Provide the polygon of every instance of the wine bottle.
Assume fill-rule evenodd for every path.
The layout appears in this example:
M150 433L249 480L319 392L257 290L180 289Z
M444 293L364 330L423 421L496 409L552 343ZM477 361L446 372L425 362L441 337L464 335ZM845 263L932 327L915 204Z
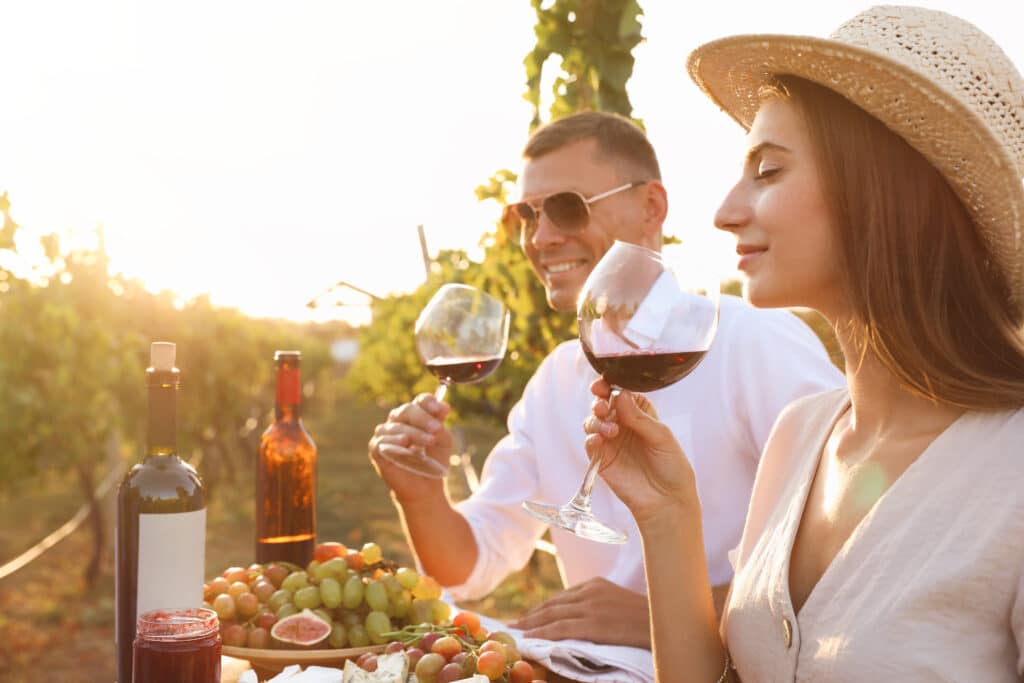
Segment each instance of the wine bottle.
M316 499L317 449L312 438L303 426L300 413L301 382L300 377L301 352L296 351L277 351L275 355L276 377L275 420L261 436L258 454L256 485L256 562L287 561L303 567L312 560L316 537Z
M151 346L151 366L146 370L149 410L146 453L142 462L132 467L119 485L115 542L115 632L119 683L132 683L132 661L137 619L143 613L162 608L200 607L203 601L206 505L202 481L193 467L181 459L177 451L177 400L181 374L175 366L175 344L155 341Z

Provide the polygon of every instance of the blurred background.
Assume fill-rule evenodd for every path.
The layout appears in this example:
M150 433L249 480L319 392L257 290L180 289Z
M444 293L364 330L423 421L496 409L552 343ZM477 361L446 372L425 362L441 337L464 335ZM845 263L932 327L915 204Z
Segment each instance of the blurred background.
M459 450L480 467L529 375L556 344L575 335L573 316L551 314L527 264L496 228L502 204L515 197L520 148L535 125L584 108L619 112L644 124L660 156L671 203L666 253L682 267L712 269L729 292L738 293L732 240L710 227L714 210L739 171L743 132L699 93L684 73L685 54L701 42L737 32L826 34L868 5L860 2L720 2L696 7L670 0L322 1L0 1L0 504L0 681L113 680L112 498L123 469L141 458L145 413L144 372L151 340L175 341L183 374L179 446L204 477L209 495L207 574L252 560L252 469L259 435L273 418L273 350L302 349L306 424L320 447L319 538L353 544L375 540L393 560L412 562L389 498L366 460L365 441L390 407L434 386L415 354L411 325L429 296L444 282L467 282L505 299L513 314L508 357L488 381L451 392ZM557 567L542 553L474 609L499 617L515 614L559 589ZM927 3L975 22L1024 66L1024 48L1006 3L953 0ZM820 335L840 363L827 326L811 312L797 311ZM455 498L469 493L458 468L449 481Z

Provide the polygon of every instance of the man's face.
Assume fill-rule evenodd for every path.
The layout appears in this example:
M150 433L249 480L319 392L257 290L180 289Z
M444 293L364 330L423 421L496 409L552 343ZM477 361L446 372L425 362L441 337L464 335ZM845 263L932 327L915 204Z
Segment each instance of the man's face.
M645 185L614 194L590 205L590 219L583 231L569 234L556 228L542 210L534 235L523 234L520 245L545 288L549 305L558 312L575 310L578 295L589 273L616 239L655 248L661 245L651 245L649 221L645 222ZM522 200L539 207L546 196L563 191L574 191L587 198L606 192L628 182L647 179L623 175L629 173L624 165L598 156L597 143L591 139L577 141L539 157L527 161L521 176Z

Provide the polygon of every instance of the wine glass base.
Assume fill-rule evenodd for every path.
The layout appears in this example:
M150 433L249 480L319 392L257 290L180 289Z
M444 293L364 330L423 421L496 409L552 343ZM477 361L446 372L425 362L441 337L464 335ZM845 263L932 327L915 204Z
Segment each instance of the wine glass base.
M430 478L442 479L448 475L448 466L430 457L421 451L410 451L406 449L390 448L386 445L382 445L379 450L380 455L392 464L411 473Z
M612 528L599 521L590 511L579 508L570 504L560 506L534 501L526 501L521 505L526 511L536 518L573 533L579 537L594 541L610 544L624 544L627 540L627 534Z

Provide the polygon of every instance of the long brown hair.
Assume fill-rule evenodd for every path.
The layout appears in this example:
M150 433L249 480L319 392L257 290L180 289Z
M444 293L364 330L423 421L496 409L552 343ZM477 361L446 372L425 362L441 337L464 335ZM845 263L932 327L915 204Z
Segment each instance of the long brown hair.
M863 352L875 354L906 389L944 404L978 410L1006 409L1024 406L1024 335L1022 310L1011 305L1007 281L990 257L970 215L943 177L921 154L879 121L832 90L793 76L780 76L762 93L762 97L781 97L793 103L803 117L816 153L824 191L832 209L847 300L853 312L853 338Z

